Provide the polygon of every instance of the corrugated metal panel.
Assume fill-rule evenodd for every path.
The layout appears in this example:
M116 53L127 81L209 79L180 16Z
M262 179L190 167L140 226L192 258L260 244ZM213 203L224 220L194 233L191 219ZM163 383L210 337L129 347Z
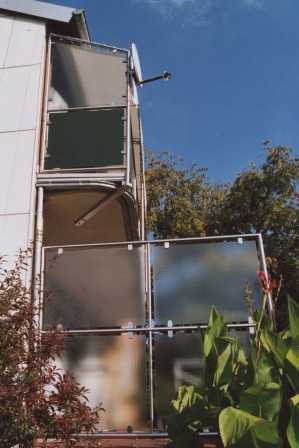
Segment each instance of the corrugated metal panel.
M8 49L13 26L14 22L14 18L9 16L5 17L0 17L0 43L1 41L0 50L0 68L4 67L5 60L7 53Z
M31 201L33 170L33 165L35 145L35 131L27 131L23 132L5 133L0 134L0 157L1 161L0 168L0 214L29 213L30 209Z
M10 36L9 44L5 58L4 67L11 67L35 64L41 63L45 36L45 26L43 23L35 22L29 19L24 20L24 19L16 18L13 24Z
M34 16L43 18L53 20L69 23L72 18L73 13L74 9L72 8L40 2L35 0L0 0L0 7L7 10Z
M40 76L41 65L28 66L5 69L0 69L0 132L16 131L20 130L33 129L36 127L37 117L37 112L39 104Z

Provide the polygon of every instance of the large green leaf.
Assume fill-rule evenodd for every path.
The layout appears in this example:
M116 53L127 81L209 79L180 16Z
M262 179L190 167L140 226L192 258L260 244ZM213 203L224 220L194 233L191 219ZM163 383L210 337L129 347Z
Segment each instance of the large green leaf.
M225 409L220 413L219 420L220 434L225 448L228 446L236 448L282 448L283 444L282 440L278 433L276 426L273 422L269 422L234 408L230 407Z
M266 384L262 383L258 383L250 387L242 392L240 402L240 410L246 412L251 415L256 416L268 421L273 421L277 426L278 422L278 419L282 401L282 390L280 385L275 383L270 383Z
M212 406L208 401L199 394L195 392L194 386L180 386L174 400L172 400L172 403L177 412L183 415L185 420L185 424L190 428L198 430L204 427L211 426L217 429L218 423L218 416L221 409L217 407ZM168 418L166 416L166 421Z
M215 339L219 337L225 337L227 334L227 324L223 317L218 313L214 306L213 306L210 314L208 326L204 341L204 353L206 357L210 355L210 353L213 348Z
M206 358L205 378L209 399L214 406L221 406L233 404L233 401L228 391L230 384L234 381L233 372L235 359L237 352L235 349L237 343L237 339L219 337L214 340L214 345L212 351L213 355Z
M197 395L194 390L194 386L180 386L175 397L172 401L172 403L177 412L182 413L186 408L190 408L191 407L195 404Z
M256 358L257 360L257 351L256 342L252 340L250 340L250 350L249 354L248 365L246 370L246 374L244 382L243 389L246 389L254 384L258 383L258 372Z
M195 391L193 386L180 386L176 396L172 403L178 413L164 417L163 422L164 426L167 430L169 437L171 440L170 447L175 448L184 448L203 447L203 440L198 436L198 431L205 427L213 427L216 431L218 428L218 417L221 410L220 408L213 407L208 401L197 393Z
M199 436L197 432L192 430L186 425L185 418L183 414L174 414L163 418L163 423L165 428L167 429L168 435L171 441L168 447L175 448L201 448L204 446L203 441Z
M293 340L298 336L299 332L299 305L290 297L288 297L288 312L290 324L290 328L291 334Z
M287 354L289 350L289 345L277 334L271 331L267 330L264 332L264 336L268 346L278 365L283 368L285 363L285 359Z
M291 448L298 448L299 444L299 423L298 425L299 419L299 394L295 395L297 396L290 398L289 402L292 412L288 427L287 428L287 437Z
M299 393L299 336L297 335L294 339L289 350L286 355L285 363L285 367L288 375L288 378L290 382L296 393Z

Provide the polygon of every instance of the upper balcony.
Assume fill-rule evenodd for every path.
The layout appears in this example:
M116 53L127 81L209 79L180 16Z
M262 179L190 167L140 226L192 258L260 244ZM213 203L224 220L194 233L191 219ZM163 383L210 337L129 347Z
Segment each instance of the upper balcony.
M131 52L127 50L56 35L50 35L48 49L48 58L46 78L46 89L43 124L41 159L37 185L53 190L91 188L103 193L100 200L127 203L130 210L135 210L130 216L130 222L133 229L139 228L139 234L142 235L145 195L143 149L139 107L134 78L134 64ZM109 207L104 213L109 222ZM106 236L103 240L94 239L94 242L107 242ZM129 222L126 211L122 221ZM130 229L124 229L121 233L130 234ZM134 238L139 237L134 230ZM138 210L136 204L142 205ZM116 220L113 214L111 221Z

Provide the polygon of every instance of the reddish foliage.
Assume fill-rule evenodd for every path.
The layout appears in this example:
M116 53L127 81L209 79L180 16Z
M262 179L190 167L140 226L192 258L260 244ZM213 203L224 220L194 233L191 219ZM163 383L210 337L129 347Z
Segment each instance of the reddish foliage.
M262 288L265 294L269 293L270 292L277 287L277 284L275 278L273 281L270 276L267 277L265 273L262 271L257 271L258 276L259 276Z
M62 374L55 364L55 359L60 357L65 347L65 332L53 327L43 334L38 323L44 306L37 297L33 297L33 287L24 287L23 280L30 251L20 251L14 269L5 270L3 257L0 257L0 433L0 448L8 448L16 444L23 448L32 447L34 438L60 438L68 448L76 443L74 436L84 431L92 433L99 420L99 412L102 408L91 409L87 404L87 390L78 384L71 373Z

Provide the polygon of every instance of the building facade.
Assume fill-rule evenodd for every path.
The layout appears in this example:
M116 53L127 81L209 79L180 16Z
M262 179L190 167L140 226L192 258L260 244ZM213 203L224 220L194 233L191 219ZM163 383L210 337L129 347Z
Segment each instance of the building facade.
M260 300L261 292L256 282L256 269L266 268L260 235L249 235L164 241L145 241L145 192L143 147L137 87L141 80L136 47L124 49L91 42L84 12L31 0L0 0L0 251L10 258L20 248L25 249L33 243L33 275L41 275L44 289L51 289L54 296L41 320L42 330L47 331L48 325L59 325L68 330L67 351L60 368L72 370L79 381L91 390L90 405L102 402L105 409L99 430L112 435L125 432L140 434L155 434L163 432L162 417L171 411L171 399L179 384L195 384L200 391L203 386L203 346L201 332L206 328L212 303L225 315L232 329L240 331L239 338L247 349L250 326L246 301L241 299L246 279L251 282L255 300Z

